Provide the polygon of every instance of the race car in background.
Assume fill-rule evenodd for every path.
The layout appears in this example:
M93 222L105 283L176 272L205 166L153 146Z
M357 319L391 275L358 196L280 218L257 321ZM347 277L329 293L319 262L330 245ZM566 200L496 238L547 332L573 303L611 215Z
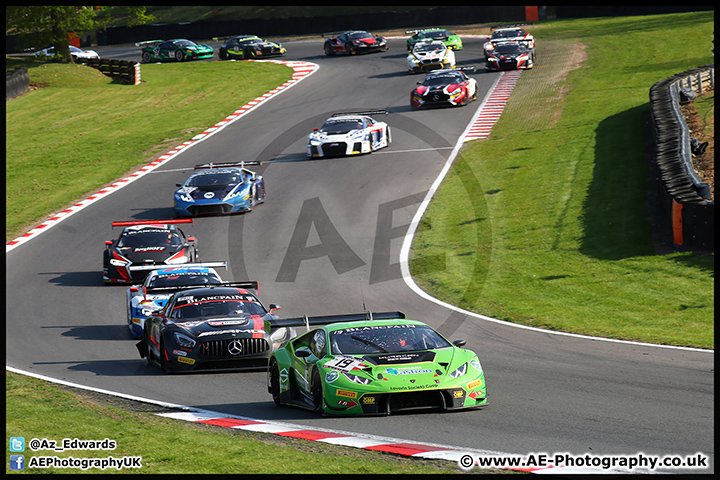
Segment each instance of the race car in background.
M192 216L208 214L227 214L251 211L256 205L265 201L265 186L263 177L245 167L249 165L261 165L261 162L233 162L218 164L201 164L194 167L196 171L183 184L176 184L178 188L174 194L174 211L179 216Z
M381 36L377 36L363 30L351 30L351 31L327 33L323 37L330 35L331 37L326 39L323 46L325 54L329 56L340 54L352 55L385 51L389 49L386 39Z
M226 267L226 262L208 262L201 263L184 264L176 267L163 267L150 271L141 284L131 286L126 292L128 326L131 334L137 338L142 338L144 334L144 326L146 318L154 312L161 310L174 291L180 287L191 288L207 285L216 285L224 282L214 267Z
M337 113L331 116L319 129L315 128L313 132L308 135L307 156L313 158L362 154L369 153L388 146L391 142L391 131L387 123L376 120L369 115L388 114L387 110L378 110L365 112Z
M523 45L526 49L534 51L535 47L535 40L534 36L526 32L524 29L517 26L508 26L503 28L498 28L494 30L491 36L484 45L485 58L488 59L490 53L495 49L496 45L510 41L518 42Z
M96 59L100 57L97 52L93 50L83 50L70 44L69 49L71 55L74 60L87 59ZM38 58L43 58L48 59L57 56L57 51L55 47L50 47L38 51L33 54Z
M418 82L418 86L411 92L410 99L411 109L432 106L461 106L477 99L477 81L469 76L464 71L473 71L475 67L462 67L464 68L437 70L429 73L422 83Z
M404 33L411 34L407 41L407 48L408 52L411 52L415 44L427 40L434 40L441 41L449 48L453 50L461 50L463 46L461 38L457 35L452 33L446 29L434 27L419 29L409 30Z
M196 262L198 257L198 251L195 237L188 237L176 224L192 223L192 219L170 219L164 220L122 221L112 222L112 227L125 227L115 241L110 240L105 242L105 249L103 253L103 279L106 284L118 283L123 284L141 283L149 271L159 267Z
M170 61L175 61L179 62L187 60L192 60L212 58L213 54L213 48L206 44L198 44L190 40L184 39L173 39L169 40L155 40L139 42L135 43L135 46L142 47L141 54L142 63Z
M517 42L505 42L497 44L492 52L488 56L486 63L486 69L489 71L511 70L520 69L533 69L535 57L534 52L527 49L521 44Z
M272 313L280 309L280 305L270 304L267 309L251 290L258 291L258 282L233 282L190 289L181 286L171 296L160 311L153 312L145 321L144 337L136 346L141 358L146 358L149 364L158 367L164 372L184 372L196 370L227 370L266 369L269 356L282 342L295 336L295 327L275 326L272 322L278 318Z
M254 35L240 35L232 37L213 38L214 41L225 41L218 49L218 57L222 60L236 60L253 59L283 56L288 51L279 43L273 42L266 40Z
M483 370L476 354L463 348L465 340L449 341L425 323L406 319L402 312L369 313L278 320L279 324L287 326L322 325L283 343L270 357L267 378L268 390L277 406L292 405L324 415L387 415L397 412L416 410L447 411L484 407L489 403Z
M412 50L407 56L408 70L409 73L426 73L433 70L454 68L456 63L454 51L446 46L443 42L434 40L426 40L415 44Z

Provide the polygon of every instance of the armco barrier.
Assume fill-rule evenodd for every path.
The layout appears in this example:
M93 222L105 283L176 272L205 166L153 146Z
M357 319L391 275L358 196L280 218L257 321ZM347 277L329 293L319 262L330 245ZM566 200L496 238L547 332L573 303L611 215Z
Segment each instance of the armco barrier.
M671 223L675 248L682 250L714 251L714 203L708 185L700 180L695 171L692 161L689 129L680 110L680 103L714 87L714 65L707 65L680 73L656 83L650 90L651 117L654 131L655 149L655 160L653 167L664 212Z
M140 64L136 62L131 61L108 59L102 59L96 58L94 59L77 59L75 63L80 63L98 69L104 74L125 84L136 85L141 82L140 75Z
M23 67L6 72L6 101L16 97L28 90L29 86L29 79L28 68Z

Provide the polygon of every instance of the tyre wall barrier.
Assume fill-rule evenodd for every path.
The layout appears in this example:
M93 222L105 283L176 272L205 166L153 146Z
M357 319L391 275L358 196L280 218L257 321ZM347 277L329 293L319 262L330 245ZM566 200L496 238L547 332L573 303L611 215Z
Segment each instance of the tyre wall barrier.
M29 79L28 68L23 67L6 72L6 101L16 97L28 90L29 86Z
M689 129L680 109L680 103L690 101L703 92L714 88L714 65L707 65L680 73L658 82L652 86L649 93L655 148L655 157L652 166L661 200L663 210L672 227L673 243L678 250L714 251L714 202L708 185L699 179L692 162L691 138Z
M140 64L136 62L131 61L108 59L97 59L76 59L76 63L86 65L98 69L104 74L124 84L136 85L141 83L140 70Z

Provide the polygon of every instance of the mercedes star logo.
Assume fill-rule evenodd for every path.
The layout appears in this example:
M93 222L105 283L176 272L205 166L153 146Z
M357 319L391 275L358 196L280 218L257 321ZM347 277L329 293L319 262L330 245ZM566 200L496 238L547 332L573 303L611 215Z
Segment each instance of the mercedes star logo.
M239 339L235 339L230 342L228 346L228 350L231 355L238 355L242 353L242 343Z

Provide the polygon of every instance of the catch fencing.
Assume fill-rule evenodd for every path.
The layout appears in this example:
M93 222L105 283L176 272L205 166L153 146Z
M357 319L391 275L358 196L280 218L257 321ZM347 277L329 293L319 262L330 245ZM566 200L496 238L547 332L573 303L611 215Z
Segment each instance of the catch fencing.
M673 240L673 244L677 250L714 252L714 203L709 186L698 177L692 162L691 133L680 109L681 103L692 101L698 95L710 89L714 89L714 65L707 65L680 73L658 82L649 91L655 146L655 157L652 166L666 219L671 223Z

